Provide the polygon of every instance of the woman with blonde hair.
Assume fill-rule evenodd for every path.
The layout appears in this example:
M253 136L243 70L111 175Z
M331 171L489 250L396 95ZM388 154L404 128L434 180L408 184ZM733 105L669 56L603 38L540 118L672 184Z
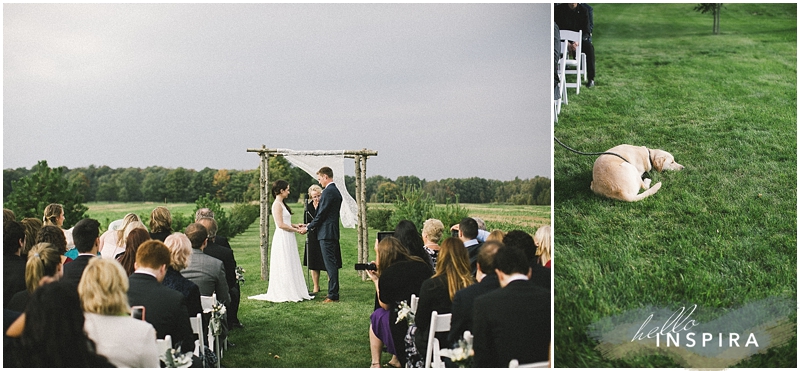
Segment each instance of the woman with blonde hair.
M152 210L149 224L150 228L151 239L164 242L167 236L169 236L172 232L172 219L170 211L166 207L160 206Z
M439 219L428 219L423 223L422 234L421 236L424 244L424 251L430 255L433 268L435 269L440 248L438 244L444 232L444 225Z
M312 295L316 295L320 290L319 280L321 271L327 271L324 262L320 245L316 231L308 231L306 238L306 251L304 257L304 263L311 272L313 286ZM322 189L319 185L315 184L308 188L309 203L306 206L306 210L304 214L304 223L308 224L314 219L321 197ZM342 261L340 256L338 261Z
M474 278L471 273L470 261L468 253L463 243L459 238L449 237L442 242L436 272L432 277L424 282L420 290L418 308L415 316L416 332L412 334L416 348L416 356L410 356L409 360L415 360L411 367L424 366L431 318L431 312L436 311L440 314L451 313L452 301L456 292L473 284ZM437 333L437 338L441 344L447 344L447 332ZM409 353L414 354L413 349Z
M114 259L91 259L86 268L78 286L78 290L85 315L84 327L89 338L95 342L97 353L106 357L113 364L118 367L159 368L159 355L156 346L156 332L151 324L143 320L134 319L130 316L131 310L128 304L127 292L129 287L128 278L122 266Z
M49 282L58 280L63 275L63 265L61 261L61 255L57 249L50 243L43 242L33 246L28 257L25 270L25 278L26 290L21 291L14 294L8 304L7 309L22 312L24 311L31 294L42 285Z
M63 229L63 225L65 218L65 213L63 205L55 203L53 203L46 206L44 210L43 222L43 226L55 226L59 228L65 236L66 242L66 256L73 260L77 257L78 253L75 249L74 242L72 236L72 228L67 230Z
M412 293L418 295L423 282L432 276L431 265L418 256L412 255L399 239L392 237L386 237L375 245L376 258L375 262L377 270L373 271L367 270L368 275L374 282L378 299L378 306L370 317L370 329L369 333L372 362L372 367L380 367L380 356L385 343L388 353L395 355L388 364L393 367L405 367L407 358L404 348L404 341L408 328L407 322L403 320L397 321L398 309L402 300L409 304Z
M165 244L170 249L170 264L168 267L162 284L166 286L182 293L186 299L187 310L190 317L194 317L197 313L202 313L203 309L201 303L199 287L194 283L183 276L180 272L188 266L192 252L191 242L185 234L177 232L166 237Z
M117 220L109 224L108 230L101 235L98 248L103 258L113 259L119 252L114 250L118 247L124 247L124 231L132 222L141 222L137 214L132 213L128 213L121 220Z
M536 248L536 254L539 258L538 262L547 268L551 268L551 248L552 244L551 237L551 228L548 224L539 228L536 232L533 237Z
M485 242L494 241L498 242L502 242L502 241L506 234L504 231L497 229L491 231L485 241Z

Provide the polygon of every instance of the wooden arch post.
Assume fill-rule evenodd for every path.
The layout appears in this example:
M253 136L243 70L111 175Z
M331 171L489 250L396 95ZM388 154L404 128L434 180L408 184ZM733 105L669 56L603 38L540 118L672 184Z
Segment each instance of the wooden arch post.
M292 151L276 149L269 149L263 144L261 148L247 149L247 152L259 153L261 159L260 172L260 206L261 276L262 280L268 280L269 274L269 210L268 206L269 198L267 187L269 183L268 162L270 156L298 155L319 156L338 156L343 154L345 158L355 158L356 200L358 206L357 219L358 254L358 263L365 263L369 261L368 232L366 205L366 161L369 156L377 156L377 151L364 149L355 151ZM366 273L362 273L363 280ZM342 187L346 193L346 187Z

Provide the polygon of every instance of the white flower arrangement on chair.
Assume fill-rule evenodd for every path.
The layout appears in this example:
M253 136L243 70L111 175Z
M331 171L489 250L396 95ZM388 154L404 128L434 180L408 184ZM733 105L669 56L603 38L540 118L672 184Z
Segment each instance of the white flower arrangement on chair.
M189 368L192 364L192 353L181 353L180 349L176 350L172 348L165 350L164 354L159 355L160 360L164 363L167 368Z
M415 313L404 299L399 305L398 310L398 314L397 319L395 323L400 323L401 320L407 320L409 325L413 325L415 318Z

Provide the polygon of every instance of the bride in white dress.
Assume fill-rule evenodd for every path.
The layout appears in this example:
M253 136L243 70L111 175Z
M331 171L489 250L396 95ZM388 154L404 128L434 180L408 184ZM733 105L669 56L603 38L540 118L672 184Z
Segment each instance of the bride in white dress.
M272 302L296 302L313 299L308 292L307 286L299 256L295 233L301 233L302 224L291 224L291 211L285 203L286 198L290 193L288 181L278 180L273 184L272 193L275 199L272 205L272 214L275 221L276 228L271 245L269 283L267 293L249 297L249 299L264 300Z

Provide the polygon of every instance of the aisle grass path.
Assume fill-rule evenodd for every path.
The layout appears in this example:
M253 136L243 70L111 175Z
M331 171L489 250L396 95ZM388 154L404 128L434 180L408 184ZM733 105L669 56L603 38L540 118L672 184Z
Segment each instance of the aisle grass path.
M557 367L677 367L681 365L667 356L643 356L612 360L603 357L587 334L588 326L598 320L650 305L676 309L683 305L698 304L698 315L732 309L772 296L797 301L797 154L797 49L797 4L725 4L721 16L721 35L711 35L712 17L691 10L695 4L598 4L594 7L597 66L596 88L571 94L554 129L556 138L586 153L602 151L623 143L667 150L686 168L682 171L651 175L664 185L655 195L635 204L600 198L589 190L595 157L577 156L556 145L554 154L555 358ZM796 366L797 338L788 344L738 364L746 367Z

